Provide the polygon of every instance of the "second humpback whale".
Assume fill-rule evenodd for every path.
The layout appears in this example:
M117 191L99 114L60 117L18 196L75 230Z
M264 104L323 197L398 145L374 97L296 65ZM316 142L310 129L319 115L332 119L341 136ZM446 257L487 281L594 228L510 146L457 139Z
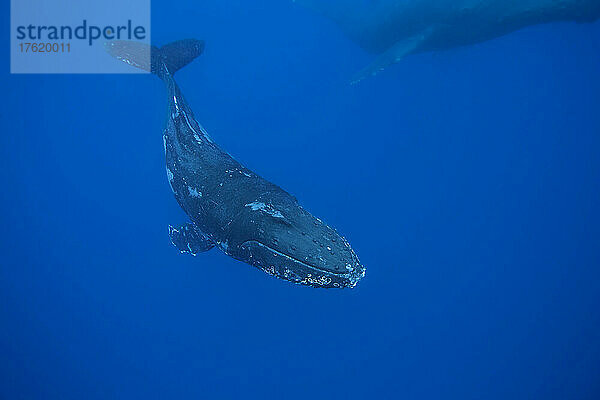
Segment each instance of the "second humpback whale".
M531 25L560 21L591 22L600 18L600 0L293 0L317 10L334 20L350 38L367 51L379 55L372 63L355 77L355 82L367 76L372 75L410 54L446 49L481 42L498 37Z
M217 146L196 120L173 77L174 73L200 55L204 48L204 42L192 39L174 42L160 48L130 41L114 41L107 44L109 54L129 64L152 72L165 82L168 94L168 117L163 136L168 180L176 199L191 221L180 226L169 226L169 234L172 242L181 252L194 255L217 247L231 257L257 267L271 275L296 283L317 287L331 288L354 287L365 274L365 269L344 237L300 206L295 197L246 168Z

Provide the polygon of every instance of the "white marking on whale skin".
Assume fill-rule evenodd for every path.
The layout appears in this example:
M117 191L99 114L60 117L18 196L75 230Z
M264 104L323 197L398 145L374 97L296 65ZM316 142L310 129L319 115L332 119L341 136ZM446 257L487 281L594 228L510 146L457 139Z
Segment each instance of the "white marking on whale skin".
M205 129L198 123L199 128L201 132L206 139L207 140L211 143L213 143L212 139L210 137Z
M165 154L167 151L167 135L165 134L163 134L163 143Z
M181 110L177 100L177 96L175 94L173 97L173 102L177 113L172 114L172 118L175 118L182 114L184 118L186 123L186 124L193 133L195 139L200 145L202 142L202 140L198 134L198 132L192 126L185 111ZM209 143L213 143L212 139L209 136L205 130L200 126L200 130L202 135Z
M174 176L171 170L166 165L166 170L169 184L173 193L175 193L175 188L174 190L173 184Z
M177 96L173 96L174 105L177 113L176 114L175 116L178 116L180 112L180 110L177 100Z
M195 140L200 144L203 142L198 133L192 126L190 122L186 113L182 111L182 114L185 120L186 124L193 133ZM209 136L205 130L200 126L200 130L202 135L204 139L210 143L213 143L212 139ZM179 109L177 103L175 102L176 107L179 112Z
M188 191L191 196L193 197L200 198L203 196L202 192L198 191L197 189L192 187L188 187Z
M265 208L266 206L266 204L262 202L252 202L254 203L249 203L244 206L249 207L254 211L261 210Z
M197 143L201 144L202 142L202 141L195 131L194 130L194 134L193 135Z
M261 211L276 218L279 218L283 219L285 218L281 212L275 209L270 205L268 205L262 202L253 202L245 205L246 207L250 207L253 211Z

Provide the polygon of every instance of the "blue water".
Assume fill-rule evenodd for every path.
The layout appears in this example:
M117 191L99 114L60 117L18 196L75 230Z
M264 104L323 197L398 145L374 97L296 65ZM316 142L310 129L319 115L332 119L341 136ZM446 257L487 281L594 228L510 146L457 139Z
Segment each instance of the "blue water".
M245 165L294 194L306 208L346 235L368 270L355 290L320 290L288 284L214 250L194 258L180 254L169 243L166 226L187 221L170 191L166 177L161 133L167 104L162 83L153 76L101 75L8 75L8 35L3 35L1 147L0 386L0 399L541 399L600 399L600 23L537 26L475 46L410 57L380 75L353 87L347 84L353 74L373 60L323 17L284 1L153 2L152 41L161 44L190 36L206 40L206 53L176 76L195 114L217 143ZM7 4L2 17L8 27Z

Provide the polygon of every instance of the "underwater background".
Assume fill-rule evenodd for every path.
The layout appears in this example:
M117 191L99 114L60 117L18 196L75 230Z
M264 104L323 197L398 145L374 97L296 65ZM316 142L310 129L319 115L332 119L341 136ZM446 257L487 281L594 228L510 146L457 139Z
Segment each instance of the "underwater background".
M304 207L346 235L368 272L353 290L318 290L280 281L214 250L195 257L180 254L169 242L167 226L188 221L174 199L166 178L161 134L166 115L165 88L151 75L9 75L9 34L0 37L4 54L0 84L3 89L0 112L2 131L0 277L0 399L249 399L253 398L412 399L600 399L600 29L600 24L553 24L533 27L478 45L409 57L373 78L351 87L350 78L373 59L348 39L326 18L286 1L185 1L152 3L152 41L158 45L184 38L206 39L206 53L175 76L196 117L217 143L238 161L296 196ZM2 20L9 27L9 5L4 3Z

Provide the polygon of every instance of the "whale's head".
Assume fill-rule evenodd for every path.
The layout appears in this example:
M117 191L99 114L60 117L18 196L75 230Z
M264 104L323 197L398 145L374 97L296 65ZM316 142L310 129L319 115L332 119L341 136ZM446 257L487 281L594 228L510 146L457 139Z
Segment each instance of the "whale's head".
M315 287L332 288L354 287L365 274L365 270L347 240L330 227L298 205L294 198L271 200L272 201L258 200L246 204L236 224L236 242L235 250L230 248L225 251L233 257L257 267L271 275L296 283Z

